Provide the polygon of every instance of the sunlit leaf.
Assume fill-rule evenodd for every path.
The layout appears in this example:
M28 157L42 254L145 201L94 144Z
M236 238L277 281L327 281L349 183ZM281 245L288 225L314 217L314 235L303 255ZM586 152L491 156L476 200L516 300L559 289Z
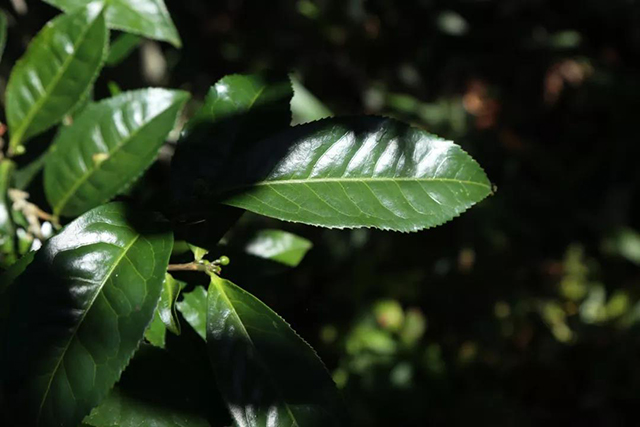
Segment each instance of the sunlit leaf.
M92 210L71 223L60 233L49 240L36 254L34 260L14 284L16 294L8 320L10 325L2 357L2 390L12 411L9 415L18 425L59 426L76 426L102 399L118 379L138 346L151 319L159 297L172 246L172 235L157 226L149 215L134 214L121 204L113 203Z
M166 41L177 47L181 47L181 40L168 12L163 0L108 0L109 6L107 10L106 18L109 28L121 30L153 39ZM45 0L46 2L67 12L72 11L87 4L93 0Z
M186 92L161 89L145 89L125 93L89 106L77 117L72 125L62 130L56 139L45 164L44 175L45 192L54 214L68 216L78 215L109 200L132 184L153 162L167 135L173 128L180 110L189 97Z
M261 230L252 237L245 247L247 253L262 258L271 260L293 267L297 266L302 260L306 254L313 246L310 241L294 234L279 230Z
M236 159L229 168L229 172L218 184L218 198L227 204L279 219L333 228L375 227L380 229L402 231L417 231L445 223L488 196L492 190L491 184L480 166L457 145L391 119L372 117L330 119L299 126L263 141Z
M10 134L9 149L13 152L19 152L23 143L31 137L45 131L59 122L82 101L89 91L102 65L107 52L108 34L103 13L103 3L95 2L81 8L68 15L59 16L46 25L33 39L25 55L16 64L10 76L6 92L6 111Z

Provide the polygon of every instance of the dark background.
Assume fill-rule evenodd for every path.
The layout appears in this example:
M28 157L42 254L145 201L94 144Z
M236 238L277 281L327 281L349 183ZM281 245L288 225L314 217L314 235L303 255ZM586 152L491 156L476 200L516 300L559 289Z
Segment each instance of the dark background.
M481 163L497 189L496 194L447 225L415 234L361 230L329 231L245 215L235 229L281 227L313 240L315 247L297 269L276 274L230 277L268 303L316 348L343 390L357 426L560 425L607 426L638 425L640 396L640 236L638 115L640 111L640 2L633 0L402 0L254 0L167 0L167 5L185 45L183 49L146 41L118 66L106 68L96 86L95 98L107 97L109 81L127 89L156 85L186 89L202 100L209 86L226 74L268 71L291 72L335 114L379 114L397 117L459 143ZM44 3L30 0L27 13L19 16L7 0L1 6L11 13L8 47L0 67L0 86L4 87L9 70L30 39L57 11ZM296 106L297 121L310 114L308 105ZM150 171L145 182L161 179L161 169Z

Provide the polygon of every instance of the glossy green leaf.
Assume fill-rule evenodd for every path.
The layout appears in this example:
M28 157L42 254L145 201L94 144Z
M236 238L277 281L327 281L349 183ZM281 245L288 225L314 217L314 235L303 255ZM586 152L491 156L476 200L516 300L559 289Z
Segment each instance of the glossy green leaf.
M440 225L460 214L492 192L491 184L480 166L457 145L391 119L374 117L328 119L297 127L262 142L234 162L220 187L223 203L279 219L333 228L373 227L381 229L411 232Z
M272 260L293 267L297 266L302 260L306 254L313 246L310 241L294 234L279 230L261 230L248 242L245 249L247 253L258 257Z
M0 267L7 267L15 262L17 258L16 247L16 230L12 216L11 201L8 196L8 192L15 168L15 164L6 158L0 161Z
M177 47L181 47L181 40L168 12L163 0L108 0L109 6L107 10L106 17L109 28L121 30L153 39L166 41ZM87 4L93 0L45 0L46 2L67 12L72 11Z
M183 294L183 300L176 304L177 308L187 322L202 338L206 340L207 292L205 288L201 286L197 286L191 291Z
M297 426L301 427L322 426L338 426L342 424L342 411L339 397L331 378L313 349L294 332L280 317L252 295L228 281L214 276L208 291L207 344L220 389L237 426Z
M8 26L8 22L6 14L3 10L0 10L0 62L2 59L6 44Z
M207 418L207 404L199 394L201 373L197 376L164 350L142 345L117 385L101 403L84 421L88 425L96 427L210 427Z
M134 182L153 162L168 133L173 129L177 117L188 96L186 92L161 89L146 89L125 93L89 106L77 117L72 125L62 130L56 139L45 164L44 175L45 193L55 215L75 216L109 200Z
M168 329L173 333L179 335L181 331L179 320L177 316L175 304L182 288L184 287L185 283L177 280L167 273L164 280L163 287L159 302L155 312L153 320L145 334L145 338L154 345L158 347L164 347L166 330Z
M165 348L166 340L166 327L159 316L156 309L152 320L144 334L144 338L151 344L156 347Z
M128 33L123 33L112 44L105 64L112 67L119 64L123 61L139 46L142 41L142 38L136 35Z
M19 152L23 143L28 139L48 129L56 124L77 105L80 104L89 91L102 65L107 52L108 32L105 23L102 3L96 2L79 9L69 15L61 15L50 22L33 39L24 57L17 62L10 76L6 92L7 119L10 133L9 149L14 152Z
M210 182L216 182L225 172L231 157L250 148L253 143L289 127L291 121L290 102L293 94L289 78L271 78L259 75L231 75L223 78L211 88L202 107L188 124L178 146L172 162L174 193L178 201L184 205L185 197L189 203L188 211L194 205L210 204Z
M159 298L172 246L172 235L156 224L149 215L131 213L122 203L112 203L92 210L71 223L61 232L47 241L36 254L34 260L14 284L16 295L8 321L11 326L8 332L2 360L2 391L12 409L10 415L20 426L76 426L102 399L118 379L138 346L151 319Z

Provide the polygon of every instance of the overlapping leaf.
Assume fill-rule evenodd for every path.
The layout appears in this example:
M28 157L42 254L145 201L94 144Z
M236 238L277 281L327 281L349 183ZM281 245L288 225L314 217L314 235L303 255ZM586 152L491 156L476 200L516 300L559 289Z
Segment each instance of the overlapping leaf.
M56 215L72 216L80 214L111 199L138 178L153 162L168 133L172 130L180 110L188 98L187 92L160 89L146 89L122 94L89 106L77 117L72 125L62 130L57 138L45 163L44 178L46 196Z
M206 324L207 302L207 292L205 288L201 286L197 286L191 291L183 294L183 300L176 304L177 308L181 313L184 318L197 333L201 338L206 339Z
M491 185L481 167L457 145L391 119L372 117L329 119L297 127L262 142L233 163L218 190L220 199L227 204L279 219L335 228L371 227L408 232L437 226L455 217L492 193Z
M168 12L163 0L108 0L109 5L106 16L108 27L113 28L155 39L169 42L177 47L181 47L181 40ZM93 0L45 0L46 2L63 10L69 12L85 5Z
M160 298L151 324L145 333L145 338L155 346L163 348L165 344L165 338L167 329L178 336L181 332L181 326L176 311L176 302L181 290L185 285L185 283L177 280L167 273L164 281Z
M234 155L250 149L253 143L289 127L291 120L291 114L289 106L293 94L290 81L286 78L278 78L274 79L258 75L231 75L223 78L210 89L203 106L189 123L179 143L172 162L174 194L181 203L186 197L190 206L200 207L208 203L210 183L218 180L226 171L230 158Z
M196 360L190 360L190 366L185 366L173 357L169 352L142 344L121 380L103 401L84 421L85 424L96 427L207 427L211 426L207 420L208 410L212 405L206 400L208 396L200 389L212 385L206 382L206 372L194 373L195 369L190 369ZM228 424L215 424L220 426Z
M11 409L10 415L19 426L77 426L93 407L99 403L117 380L137 347L152 316L159 297L172 245L172 235L153 226L149 215L134 216L123 204L115 203L96 208L71 223L60 233L48 241L37 253L34 260L14 284L16 295L9 317L10 329L6 340L2 368L2 389Z
M208 293L207 332L207 344L220 389L236 425L245 427L290 426L308 427L313 426L339 426L343 422L340 400L331 378L312 348L307 344L275 313L253 296L230 282L216 276L212 278Z
M0 61L1 61L5 49L7 36L7 18L6 13L2 10L0 10Z
M105 23L103 3L92 3L75 11L69 15L61 15L45 26L32 41L24 57L17 62L11 74L6 91L6 100L7 118L10 134L9 150L17 152L27 139L40 133L55 125L86 96L102 65L107 51L108 33Z

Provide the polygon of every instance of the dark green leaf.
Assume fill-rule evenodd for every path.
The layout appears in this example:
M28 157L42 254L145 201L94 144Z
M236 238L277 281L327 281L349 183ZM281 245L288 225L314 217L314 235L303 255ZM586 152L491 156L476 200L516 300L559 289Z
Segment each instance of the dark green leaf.
M96 427L209 427L207 420L207 404L199 394L202 373L198 375L183 367L177 368L181 364L171 354L160 349L142 345L117 385L98 407L83 421L87 424Z
M0 267L5 268L15 262L17 258L16 243L16 229L12 217L11 201L8 196L8 192L16 164L6 158L0 161Z
M203 339L206 339L206 324L207 302L207 293L204 287L200 286L196 286L192 291L183 294L183 300L177 303L176 306L183 316L184 318Z
M75 216L109 200L137 179L153 162L168 133L172 130L180 110L189 97L186 92L161 89L146 89L125 93L89 106L79 115L71 126L62 130L56 139L45 164L44 177L45 193L55 215Z
M279 230L261 230L253 236L251 240L246 245L246 252L255 256L275 261L293 267L297 266L302 260L306 254L313 246L310 241L294 234Z
M115 66L119 64L131 54L140 44L142 40L140 36L128 33L124 33L119 36L111 46L106 62L107 66Z
M187 197L190 206L194 204L198 206L210 201L209 185L226 172L225 168L233 155L243 152L254 143L290 126L291 118L289 104L293 95L290 81L286 78L274 79L257 75L230 75L222 79L211 88L203 106L189 123L178 145L172 164L174 191L177 200L181 202Z
M163 287L159 302L155 312L153 320L149 328L145 333L145 338L154 345L158 347L164 347L166 330L168 329L173 333L179 335L181 331L180 323L177 317L176 308L175 304L181 290L185 285L185 283L177 280L167 273L164 280Z
M328 373L313 349L305 342L275 313L253 296L230 282L216 276L212 278L208 293L207 332L207 344L212 364L217 376L219 387L237 426L341 426L342 412L339 396Z
M7 34L7 27L8 25L6 13L2 10L0 10L0 62L2 59L3 55L6 44Z
M163 0L109 0L106 17L109 28L121 30L150 38L169 42L177 47L181 47L181 40L168 12ZM46 2L67 12L72 11L87 4L93 0L45 0Z
M172 246L172 235L158 228L149 215L135 215L122 204L114 203L94 209L71 223L60 233L45 243L31 264L15 283L16 295L8 321L10 325L2 360L2 390L13 411L8 415L24 426L75 426L100 402L120 376L137 347L151 319L159 298Z
M82 101L89 91L102 65L107 51L108 35L101 3L92 3L68 15L61 15L45 26L32 41L24 57L17 62L11 74L6 91L6 101L7 117L10 133L9 149L14 152L19 152L23 143L31 137L43 132L61 121L63 117Z
M45 162L49 151L47 150L34 160L27 165L16 171L14 175L14 187L21 190L26 190L35 177L39 174L44 167Z
M232 164L221 186L222 200L227 204L279 219L333 228L373 227L383 229L409 232L437 226L446 222L488 196L492 192L491 184L480 166L457 145L391 119L372 117L328 119L297 127L262 142Z

